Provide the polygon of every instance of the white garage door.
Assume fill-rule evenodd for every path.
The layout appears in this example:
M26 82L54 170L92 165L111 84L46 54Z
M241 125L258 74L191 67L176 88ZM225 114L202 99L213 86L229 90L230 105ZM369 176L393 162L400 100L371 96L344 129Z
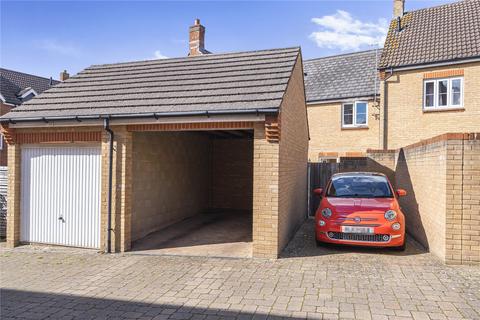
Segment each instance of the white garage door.
M100 147L92 146L23 146L22 151L21 188L21 241L62 245L79 247L100 248L100 213L101 201L100 197L101 181L101 152Z

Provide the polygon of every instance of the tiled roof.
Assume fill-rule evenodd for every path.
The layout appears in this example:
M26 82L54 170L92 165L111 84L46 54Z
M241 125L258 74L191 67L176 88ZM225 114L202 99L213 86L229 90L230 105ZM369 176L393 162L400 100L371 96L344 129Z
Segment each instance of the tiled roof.
M379 93L379 82L376 61L380 58L381 50L370 50L361 52L339 55L304 61L305 83L305 88L308 103L319 101L332 100L359 97L369 97Z
M237 111L279 108L294 65L300 52L299 48L269 50L222 54L212 54L192 57L142 61L116 64L96 65L90 67L10 112L3 118L103 115L136 115L154 113L207 111Z
M480 0L466 0L460 2L408 12L401 18L401 32L397 31L397 19L392 20L385 44L379 68L384 68L424 64L471 58L480 56Z
M1 95L5 98L5 102L10 104L19 105L23 102L19 99L19 95L23 92L28 88L33 89L38 94L50 88L50 79L33 75L15 71L2 68L0 68L0 91ZM52 80L52 86L60 82L58 81Z

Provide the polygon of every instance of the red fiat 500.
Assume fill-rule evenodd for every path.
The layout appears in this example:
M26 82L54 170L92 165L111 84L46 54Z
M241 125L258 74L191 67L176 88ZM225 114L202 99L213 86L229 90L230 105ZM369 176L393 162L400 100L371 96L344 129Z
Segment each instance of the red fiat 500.
M406 191L399 188L395 193L386 175L378 173L354 172L333 175L325 189L315 189L314 193L322 197L320 204L315 216L317 245L324 243L331 243L380 247L393 247L400 250L405 250L405 218L400 208L397 198L406 195Z

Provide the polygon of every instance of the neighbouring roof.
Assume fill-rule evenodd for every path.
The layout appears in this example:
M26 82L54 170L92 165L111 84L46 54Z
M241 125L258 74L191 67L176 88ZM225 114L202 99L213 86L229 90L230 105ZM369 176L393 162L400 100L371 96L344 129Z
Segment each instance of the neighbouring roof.
M309 60L304 61L305 83L305 87L307 99L307 103L319 101L333 100L360 97L369 97L379 93L379 83L377 67L377 62L381 55L381 49L326 57Z
M92 66L8 113L4 118L16 119L23 118L84 116L89 115L135 115L176 112L180 113L200 111L218 111L241 112L246 110L269 109L279 109L296 60L300 53L300 48L286 48L269 50L235 53L202 55L202 56L99 65Z
M23 102L20 98L22 94L32 89L39 94L47 89L51 88L51 80L47 78L37 76L11 70L0 68L0 94L5 98L5 103L19 105ZM59 81L52 80L52 85L58 84Z
M385 44L379 68L384 69L394 67L417 65L480 57L480 0L466 0L445 5L408 12L401 18L401 31L397 32L397 19L392 20Z

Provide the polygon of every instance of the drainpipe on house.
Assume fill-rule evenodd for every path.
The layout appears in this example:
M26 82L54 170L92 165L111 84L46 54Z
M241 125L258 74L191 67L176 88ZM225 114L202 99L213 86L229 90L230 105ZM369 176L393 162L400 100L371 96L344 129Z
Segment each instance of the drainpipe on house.
M109 125L109 118L104 118L104 127L105 131L109 133L109 155L108 188L107 211L107 253L111 253L111 233L112 229L111 227L112 205L112 191L113 169L113 151L114 133L111 129Z

